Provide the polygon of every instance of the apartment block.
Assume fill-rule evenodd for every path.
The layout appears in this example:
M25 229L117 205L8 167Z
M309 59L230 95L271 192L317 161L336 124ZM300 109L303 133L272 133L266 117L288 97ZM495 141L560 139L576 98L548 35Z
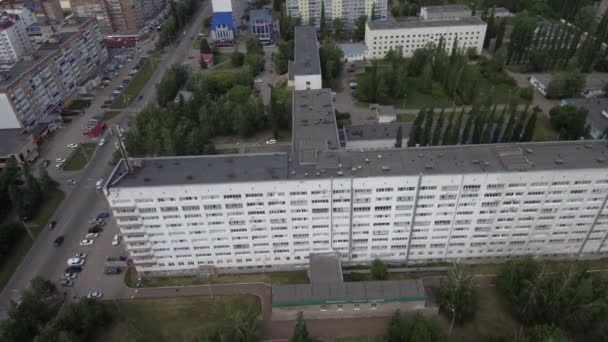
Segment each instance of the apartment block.
M97 21L93 18L81 18L65 24L63 30L56 35L56 42L43 44L39 50L17 63L10 69L0 73L0 128L25 128L31 131L36 125L48 123L59 116L59 111L63 105L76 91L76 87L99 73L101 69L106 63L108 56Z
M5 64L11 64L16 62L25 55L33 51L32 45L27 34L27 27L35 22L35 18L31 12L27 10L25 10L18 14L3 12L0 13L0 63Z
M588 141L428 147L398 149L392 148L346 150L340 147L330 89L294 91L292 106L293 115L292 150L288 153L277 153L132 159L128 166L123 160L115 168L103 190L138 271L144 274L163 274L213 272L239 272L305 268L311 253L338 252L343 265L367 264L376 258L400 264L423 263L437 261L475 261L527 255L543 257L594 257L608 253L608 172L606 156L608 147L605 141Z
M34 22L27 27L27 32L32 42L42 43L52 37L58 31L64 20L63 12L60 5L59 0L36 0L32 1L20 0L10 0L0 2L0 9L10 13L19 14L24 11L28 11L32 12L35 18Z
M99 22L100 27L103 33L132 31L136 31L144 27L147 20L159 13L166 4L166 0L69 0L74 14L79 17L95 17Z
M458 46L463 49L473 48L480 55L482 51L487 27L486 22L475 16L464 17L464 18L444 20L423 20L419 18L399 22L391 20L379 21L371 21L366 24L365 41L367 48L367 59L382 59L388 51L393 50L400 51L404 57L411 57L416 49L423 48L430 45L437 45L442 36L446 44L446 50L453 46L454 40L458 40Z
M296 17L300 17L303 23L319 26L321 15L322 4L324 4L325 12L325 16L329 22L336 18L340 18L347 26L352 26L357 18L366 15L369 19L374 12L374 20L382 20L387 18L387 0L329 0L325 1L307 0L287 0L286 7L289 15Z

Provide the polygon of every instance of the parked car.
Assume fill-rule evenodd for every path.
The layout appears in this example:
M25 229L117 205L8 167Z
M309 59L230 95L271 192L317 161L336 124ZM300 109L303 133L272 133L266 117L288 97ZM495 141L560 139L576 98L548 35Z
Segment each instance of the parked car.
M77 258L69 258L67 262L68 266L82 266L85 262L83 259Z
M73 179L69 179L67 182L68 185L76 185L77 183L77 181Z
M118 246L116 245L120 244L121 238L121 236L117 234L116 234L113 239L112 244L114 246Z
M64 280L60 282L60 286L65 287L71 287L73 286L73 282L70 280Z
M42 167L47 168L49 166L50 162L50 160L46 159L42 162Z
M49 230L50 230L54 229L57 223L57 221L53 220L49 222L48 226Z
M82 267L78 266L70 266L66 268L65 273L78 273L82 272Z
M102 212L97 215L97 220L102 220L107 218L111 215L110 214L109 212Z
M54 246L58 247L59 246L63 243L64 239L64 236L62 235L58 236L53 242Z
M105 143L105 139L103 138L99 141L98 145L101 146L103 146Z
M65 163L66 159L64 158L57 158L56 161L56 163Z
M112 93L112 94L119 95L121 94L121 91L119 90L114 90Z
M89 239L85 239L80 242L80 246L89 246L94 244L94 240Z
M103 297L103 292L92 292L87 295L87 298L92 299L99 299Z
M105 269L104 273L108 275L117 275L121 273L121 271L120 267L105 267Z
M80 253L76 253L74 257L76 258L85 259L87 258L87 253L85 252L78 252Z
M98 237L99 237L99 233L87 233L85 236L86 239L94 239Z
M266 141L267 146L268 145L272 145L277 143L276 139L270 139Z
M77 273L76 273L67 272L62 275L62 279L67 279L65 280L74 279L77 277Z
M104 230L101 227L95 226L93 227L92 227L88 229L88 233L100 233Z
M105 109L110 107L110 105L109 104L105 104L105 103L101 105L100 108Z
M72 143L70 144L68 144L67 147L70 148L77 148L78 146L78 144Z

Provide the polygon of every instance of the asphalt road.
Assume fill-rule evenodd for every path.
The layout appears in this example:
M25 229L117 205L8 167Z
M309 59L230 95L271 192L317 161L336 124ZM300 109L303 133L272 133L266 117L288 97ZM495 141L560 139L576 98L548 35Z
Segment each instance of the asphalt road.
M104 195L95 189L95 182L101 178L107 178L112 168L108 163L115 148L113 137L109 136L104 146L98 146L87 166L82 171L73 172L55 171L53 162L49 169L49 174L61 184L62 189L66 191L66 197L53 217L59 222L53 231L44 230L39 236L32 247L0 294L0 316L5 317L9 302L18 298L19 291L29 285L30 280L37 276L58 281L66 266L66 260L77 252L83 251L89 254L82 273L77 277L74 288L64 288L70 297L81 297L92 291L103 291L106 298L128 298L133 291L126 288L122 281L122 276L107 276L103 274L106 257L124 255L122 244L118 247L111 246L111 239L119 231L111 218L103 232L92 247L80 247L79 243L88 229L88 220L99 212L109 210ZM136 112L146 104L155 101L155 87L169 66L186 60L191 44L189 36L198 34L204 18L211 14L210 1L205 1L193 17L185 31L174 45L166 48L166 53L161 55L161 62L141 93L143 101L136 101L113 120L112 124L126 125L130 113ZM77 118L69 125L55 133L53 137L47 141L41 150L42 158L53 161L57 158L67 156L69 143L85 142L89 139L82 135L82 127L90 117L104 112L98 107L126 75L131 67L124 67L109 88L94 90L95 100L83 117ZM54 247L52 241L59 235L65 235L65 240L61 247ZM64 185L67 179L77 179L79 184L69 187ZM144 50L151 48L154 42L149 42L144 46Z

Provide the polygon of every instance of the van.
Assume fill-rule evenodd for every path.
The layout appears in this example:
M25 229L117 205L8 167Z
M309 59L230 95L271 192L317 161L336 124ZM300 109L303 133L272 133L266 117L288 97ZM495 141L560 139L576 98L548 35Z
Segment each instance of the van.
M97 190L101 190L103 186L103 181L104 181L103 179L99 179L96 183L96 188Z

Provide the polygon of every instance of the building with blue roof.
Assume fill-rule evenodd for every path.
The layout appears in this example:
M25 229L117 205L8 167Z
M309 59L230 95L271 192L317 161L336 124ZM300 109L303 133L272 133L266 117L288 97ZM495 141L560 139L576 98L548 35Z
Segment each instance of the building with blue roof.
M251 33L256 37L260 43L265 44L272 44L274 40L273 39L273 23L271 11L272 10L265 8L261 9L253 10L250 11L250 21Z
M212 15L211 32L211 38L215 45L231 45L234 40L234 27L232 15L232 12L217 12Z

